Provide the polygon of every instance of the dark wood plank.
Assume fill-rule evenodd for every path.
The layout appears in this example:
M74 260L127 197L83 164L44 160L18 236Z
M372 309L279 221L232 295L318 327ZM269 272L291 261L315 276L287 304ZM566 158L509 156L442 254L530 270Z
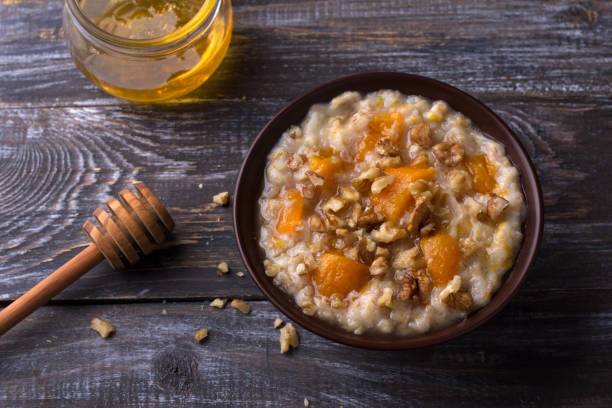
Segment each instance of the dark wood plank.
M230 52L218 71L206 86L190 95L187 101L247 98L285 101L318 83L349 73L377 70L390 70L417 73L444 80L476 94L559 96L609 96L610 48L606 42L611 36L612 5L606 1L574 2L561 0L508 2L501 0L484 3L479 0L407 2L389 0L377 1L374 8L369 1L355 0L336 2L323 1L277 0L269 2L236 0L234 6L236 24ZM125 104L97 89L74 66L65 45L61 25L61 0L15 0L0 6L0 106L47 106Z
M612 370L612 291L547 291L520 294L501 315L474 332L442 345L407 352L382 352L361 350L335 344L298 327L300 346L288 356L279 354L278 331L272 328L272 321L280 314L264 301L252 302L252 315L245 316L233 309L219 310L198 303L67 306L45 307L0 339L0 406L54 406L67 403L91 406L169 406L198 404L229 407L300 406L306 397L313 407L432 406L472 407L477 406L514 407L518 406L605 407L612 403L609 380ZM110 320L117 330L115 336L104 340L87 327L94 316ZM209 338L201 345L194 344L193 332L202 327L209 328Z
M0 192L0 300L13 299L69 259L87 239L80 229L84 221L97 206L134 180L145 181L169 207L177 222L175 237L167 250L155 255L131 271L115 272L107 266L100 266L60 295L59 299L170 298L195 298L222 295L258 296L259 292L248 278L217 277L216 264L227 260L234 272L244 271L234 243L230 207L209 208L212 195L223 190L232 190L238 166L253 137L278 107L264 102L235 101L198 105L151 108L139 106L0 110ZM589 289L612 288L612 259L609 238L612 234L612 217L606 206L612 199L612 181L609 177L610 164L602 157L612 157L612 146L607 141L611 104L602 99L591 102L535 98L488 98L484 100L501 115L518 134L537 166L545 193L546 221L544 245L526 288Z

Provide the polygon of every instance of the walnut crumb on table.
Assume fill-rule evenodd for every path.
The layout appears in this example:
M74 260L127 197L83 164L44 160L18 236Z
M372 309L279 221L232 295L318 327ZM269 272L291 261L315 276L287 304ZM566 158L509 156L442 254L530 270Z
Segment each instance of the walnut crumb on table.
M208 334L208 329L204 328L197 330L194 335L194 340L197 342L195 343L200 343L205 339L207 338Z
M219 275L224 274L229 272L229 267L227 263L228 262L222 262L218 264L217 269Z
M244 314L248 314L251 310L250 306L243 301L238 299L233 299L230 305L230 306L238 310Z
M223 206L227 205L229 202L229 193L226 191L220 193L213 196L213 203Z
M279 317L274 320L273 327L276 328L280 327L283 323L283 320Z
M297 332L294 327L291 323L287 323L280 331L280 349L281 353L287 353L290 349L290 347L297 348L299 344L299 340L298 337Z
M111 334L115 332L115 328L112 326L110 322L102 320L96 317L92 319L90 324L90 328L98 332L102 338L108 338Z
M304 398L304 405L305 407L309 407L309 400L306 398Z
M227 299L215 298L210 304L210 306L220 309L224 308L225 305L227 301Z

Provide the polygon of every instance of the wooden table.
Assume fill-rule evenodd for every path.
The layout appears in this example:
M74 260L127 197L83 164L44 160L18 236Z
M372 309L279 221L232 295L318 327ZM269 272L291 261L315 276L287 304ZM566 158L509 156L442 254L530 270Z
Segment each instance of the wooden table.
M442 406L457 407L554 406L585 407L612 406L612 217L609 207L612 197L611 89L612 71L612 3L604 1L432 1L291 1L235 0L235 31L227 58L207 84L184 99L159 106L135 105L109 96L92 85L75 67L64 43L59 0L8 0L0 3L0 300L4 306L74 255L86 240L80 226L98 204L136 179L143 181L162 197L177 221L176 234L169 247L130 271L116 272L102 264L0 339L0 406L229 406L233 407L302 406L305 397L312 407ZM289 355L279 354L278 334L271 322L280 315L244 273L233 238L230 209L207 206L215 192L233 190L237 169L251 141L272 115L290 100L317 84L346 74L381 70L415 73L443 80L476 96L498 113L516 133L535 162L544 191L546 219L543 246L525 286L498 317L475 331L443 345L405 352L373 352L338 345L299 328L300 347ZM218 310L207 306L213 297L246 298L253 311L247 317L232 309ZM94 316L110 320L117 328L116 336L104 340L87 327ZM191 337L200 326L210 328L209 340L200 346ZM232 270L228 276L217 276L216 264L227 260Z

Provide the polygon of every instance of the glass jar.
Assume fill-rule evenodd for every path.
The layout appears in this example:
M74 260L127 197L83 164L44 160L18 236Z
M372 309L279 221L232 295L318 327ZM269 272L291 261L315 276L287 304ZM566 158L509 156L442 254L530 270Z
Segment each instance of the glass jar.
M128 38L116 35L102 29L86 16L77 0L64 0L63 25L68 46L73 59L80 70L95 84L112 95L129 100L143 102L155 102L178 97L197 88L209 78L223 60L230 42L232 25L232 10L230 0L205 0L199 10L186 24L167 34L152 38Z

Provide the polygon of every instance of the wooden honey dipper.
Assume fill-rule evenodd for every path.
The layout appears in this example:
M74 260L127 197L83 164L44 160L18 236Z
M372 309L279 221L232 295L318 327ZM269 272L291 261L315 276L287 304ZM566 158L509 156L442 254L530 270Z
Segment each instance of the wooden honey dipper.
M134 187L139 197L127 188L118 193L121 202L113 197L105 201L111 215L99 206L93 213L93 217L97 220L99 227L88 219L82 226L93 243L78 254L0 312L0 336L75 281L105 258L114 269L121 269L128 265L138 262L142 255L147 255L165 240L174 227L174 222L165 207L150 189L142 183L135 183Z

